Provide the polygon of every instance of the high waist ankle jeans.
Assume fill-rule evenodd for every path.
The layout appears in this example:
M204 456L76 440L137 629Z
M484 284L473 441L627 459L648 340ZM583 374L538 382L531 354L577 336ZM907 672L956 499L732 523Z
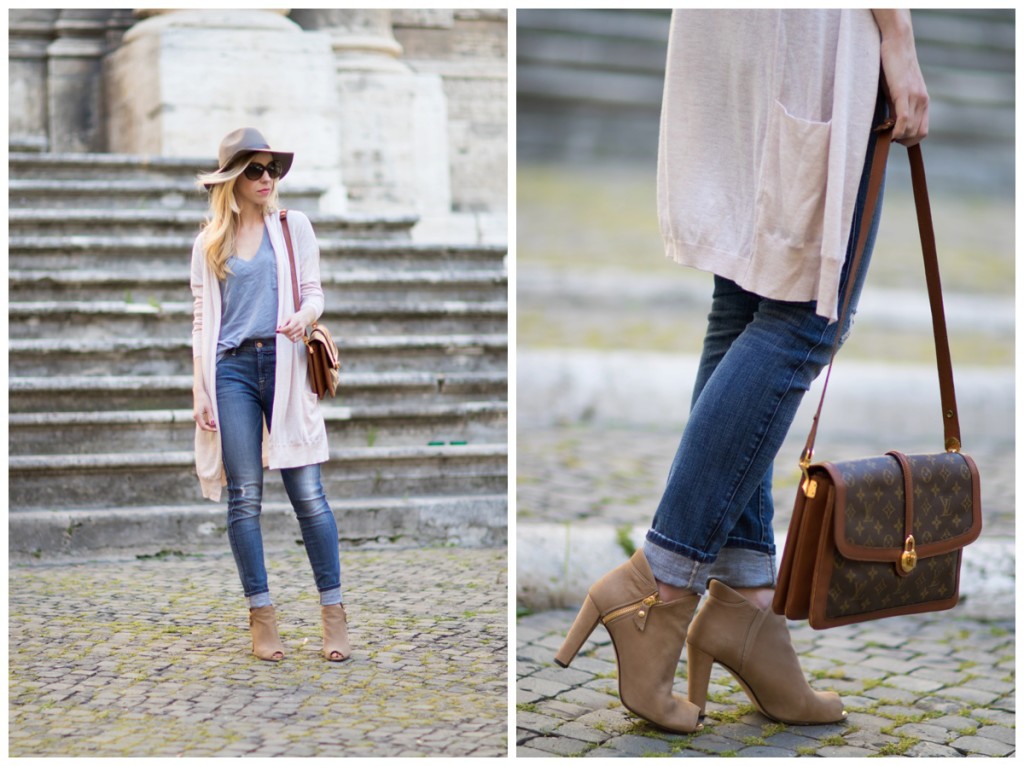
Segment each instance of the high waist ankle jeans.
M708 580L714 578L732 587L774 587L776 579L772 489L772 464L792 423L803 395L829 360L839 322L830 323L816 314L816 302L785 302L763 298L741 288L732 281L716 276L712 304L688 420L643 549L657 580L703 594ZM873 247L881 206L881 191L858 273L850 280L849 268L856 235L862 218L874 141L872 136L858 196L839 293L840 308L847 290L852 289L851 315L844 324L842 342L848 334Z
M223 461L228 484L228 536L245 595L254 607L270 603L260 522L264 473L262 451L263 422L271 423L275 386L275 347L272 341L259 346L249 345L228 352L218 360L216 374L217 398ZM319 464L281 470L282 480L299 522L302 536L322 604L341 603L339 550L336 522L323 491Z

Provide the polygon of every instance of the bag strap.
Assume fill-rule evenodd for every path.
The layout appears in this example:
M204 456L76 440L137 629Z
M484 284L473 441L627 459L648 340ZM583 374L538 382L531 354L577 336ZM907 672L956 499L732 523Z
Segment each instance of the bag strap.
M293 298L296 312L301 308L294 252L289 226L287 220L287 209L282 209L279 213L289 257ZM309 343L308 332L304 332L303 340L308 347ZM315 319L310 325L313 329L317 329L317 323Z
M287 220L287 209L282 209L279 212L288 253L291 273L291 282L295 309L297 312L300 308L300 302L296 267L293 246L289 226Z
M959 425L944 312L936 247L920 144L908 147L908 154L931 313L944 426L945 448L947 452L959 452L961 446ZM857 236L857 242L847 279L854 280L858 272L877 204L892 137L892 131L895 121L890 117L875 129L877 137L870 173L865 206ZM805 477L811 462L818 424L833 363L838 350L842 327L848 314L853 290L847 289L838 320L838 326L820 399L800 462Z

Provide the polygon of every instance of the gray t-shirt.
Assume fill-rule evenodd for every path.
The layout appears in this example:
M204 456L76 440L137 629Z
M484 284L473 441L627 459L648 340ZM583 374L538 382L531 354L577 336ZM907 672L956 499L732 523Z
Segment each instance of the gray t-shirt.
M246 339L275 337L277 325L278 290L275 255L265 227L263 238L255 255L248 262L233 255L227 260L230 272L221 284L222 306L221 326L217 349L218 358L230 349L237 348Z

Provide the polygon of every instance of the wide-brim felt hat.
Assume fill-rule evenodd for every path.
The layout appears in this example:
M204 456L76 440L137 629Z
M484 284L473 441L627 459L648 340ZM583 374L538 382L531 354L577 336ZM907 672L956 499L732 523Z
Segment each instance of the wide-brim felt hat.
M262 134L256 128L240 128L226 135L220 145L218 152L219 167L215 174L219 175L224 173L235 164L240 156L258 153L268 153L282 165L281 179L290 171L294 156L293 152L285 152L272 149ZM205 188L210 189L213 184L207 183Z

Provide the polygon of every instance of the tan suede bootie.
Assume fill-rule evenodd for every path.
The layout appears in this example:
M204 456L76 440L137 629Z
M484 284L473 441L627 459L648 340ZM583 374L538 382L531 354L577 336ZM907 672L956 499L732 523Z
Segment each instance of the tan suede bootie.
M842 721L846 715L840 698L835 692L817 692L812 690L804 676L791 641L785 618L769 609L759 610L743 596L717 580L711 580L707 599L690 626L687 638L689 699L704 712L712 663L716 661L735 677L758 710L770 719L789 724L815 724Z
M271 605L249 609L249 620L253 646L253 653L261 660L277 662L284 658L284 647L278 635L275 607Z
M347 630L347 615L342 604L321 606L323 630L323 644L322 653L325 659L339 662L348 659L351 654Z
M700 597L695 594L666 603L659 601L657 584L642 549L637 551L629 561L608 573L593 585L555 660L562 668L569 665L600 620L611 635L616 654L620 700L628 710L662 728L675 732L689 733L699 729L699 708L672 691L676 670L686 638L688 626Z

